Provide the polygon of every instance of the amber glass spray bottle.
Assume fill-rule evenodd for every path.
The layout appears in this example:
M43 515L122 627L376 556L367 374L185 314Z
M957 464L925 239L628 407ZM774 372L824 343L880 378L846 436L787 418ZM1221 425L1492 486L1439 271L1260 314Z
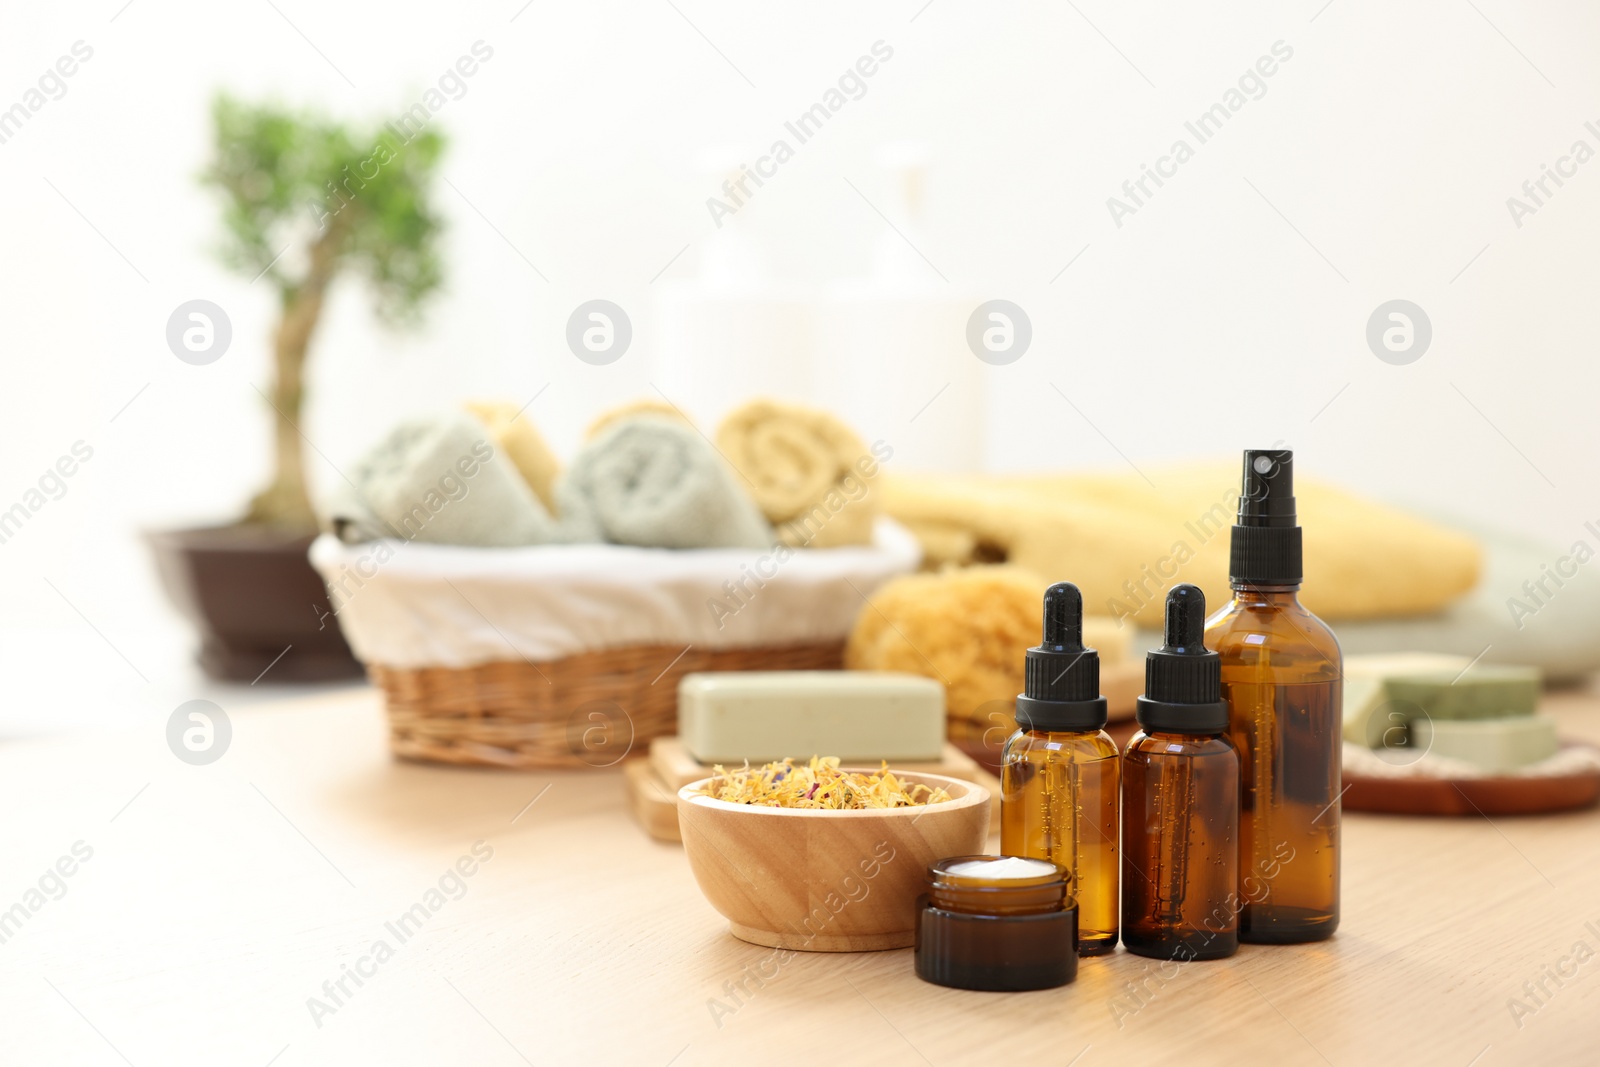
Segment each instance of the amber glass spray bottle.
M1099 655L1082 644L1082 596L1075 584L1058 582L1045 592L1042 644L1025 652L1025 690L1016 701L1017 731L1007 741L1002 764L1002 853L1051 860L1070 872L1069 890L1078 904L1078 954L1097 955L1112 951L1118 939L1118 844L1119 764L1115 744L1104 731L1108 705L1099 690Z
M1204 647L1205 600L1200 588L1182 583L1167 594L1163 647L1147 655L1145 693L1137 702L1137 719L1142 729L1130 741L1123 757L1122 943L1133 953L1161 959L1217 959L1232 955L1238 947L1238 829L1239 761L1234 746L1223 737L1228 725L1228 705L1220 699L1220 658Z
M1292 451L1246 450L1237 524L1232 529L1230 576L1234 598L1207 623L1206 637L1221 659L1222 694L1230 709L1229 737L1240 754L1240 939L1245 942L1278 943L1317 941L1333 935L1339 920L1340 742L1342 657L1330 628L1300 605L1297 595L1302 579L1302 544L1294 497Z

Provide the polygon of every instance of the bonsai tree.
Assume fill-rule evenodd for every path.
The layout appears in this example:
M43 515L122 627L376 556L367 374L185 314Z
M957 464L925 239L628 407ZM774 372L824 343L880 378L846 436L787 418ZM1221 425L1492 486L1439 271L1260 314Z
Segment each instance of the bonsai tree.
M442 225L431 201L432 180L444 146L443 136L411 119L360 133L323 117L241 102L223 93L213 103L215 154L201 181L224 194L225 239L218 251L225 265L251 278L270 281L278 294L280 313L273 340L274 469L270 483L252 498L245 521L310 531L316 524L307 489L300 430L307 357L331 285L342 272L357 271L370 281L378 317L396 325L415 321L426 298L441 286L442 274L436 246Z

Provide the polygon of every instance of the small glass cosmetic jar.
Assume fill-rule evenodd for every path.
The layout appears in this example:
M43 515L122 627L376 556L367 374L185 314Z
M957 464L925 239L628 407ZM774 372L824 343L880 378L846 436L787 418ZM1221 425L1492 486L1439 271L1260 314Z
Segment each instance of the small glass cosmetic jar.
M928 866L926 892L919 897L915 953L915 973L926 981L956 988L989 991L1019 991L1052 988L1074 981L1079 960L1075 946L1078 922L1076 901L1068 895L1065 869L1041 859L979 855L945 858Z

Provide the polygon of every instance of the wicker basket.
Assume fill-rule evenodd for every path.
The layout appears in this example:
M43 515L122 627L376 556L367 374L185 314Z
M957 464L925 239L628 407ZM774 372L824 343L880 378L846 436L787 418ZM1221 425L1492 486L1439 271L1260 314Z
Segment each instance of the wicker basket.
M889 578L915 570L921 552L910 532L881 519L871 546L797 552L765 570L748 550L650 550L607 545L564 545L511 549L481 549L413 543L384 555L383 543L346 545L325 534L311 547L311 560L334 592L337 622L386 700L392 751L401 758L466 765L548 769L609 767L674 731L680 677L700 671L841 669L844 643L865 597ZM735 603L727 589L754 567L762 581ZM709 610L722 597L739 606L722 617Z
M525 769L607 767L634 751L645 752L651 739L675 733L678 680L687 673L705 671L837 669L842 666L843 642L821 644L705 651L664 646L638 646L584 653L546 662L500 661L467 668L394 668L369 664L369 674L386 698L392 751L400 757L428 761Z

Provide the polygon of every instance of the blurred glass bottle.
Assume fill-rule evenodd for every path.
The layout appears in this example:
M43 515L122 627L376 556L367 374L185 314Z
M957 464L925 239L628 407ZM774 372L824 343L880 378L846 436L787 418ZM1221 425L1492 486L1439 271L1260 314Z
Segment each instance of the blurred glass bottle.
M768 199L756 196L762 180L750 163L760 157L758 148L727 146L702 153L699 174L711 196L707 202L727 205L727 211L714 212L715 228L681 262L675 258L661 272L666 275L650 287L655 303L648 361L618 363L607 373L613 378L632 379L633 387L652 397L658 395L693 415L712 420L756 396L805 397L812 387L815 297L808 287L783 280L767 251L773 239L767 229Z
M1221 659L1222 694L1231 709L1228 734L1240 758L1240 939L1247 942L1276 943L1315 941L1332 936L1339 922L1339 861L1342 656L1336 639L1327 625L1300 605L1297 595L1302 579L1302 544L1293 488L1293 455L1289 450L1246 450L1237 524L1232 529L1230 576L1234 598L1208 621L1205 638Z
M916 250L937 246L924 227L929 189L937 179L928 148L916 143L889 143L872 152L878 174L858 177L862 190L893 224L878 228L867 270L838 278L825 286L819 306L812 402L833 412L869 440L882 438L894 444L894 470L948 473L982 471L988 442L986 377L992 369L975 359L964 338L967 320L982 297L941 277Z

